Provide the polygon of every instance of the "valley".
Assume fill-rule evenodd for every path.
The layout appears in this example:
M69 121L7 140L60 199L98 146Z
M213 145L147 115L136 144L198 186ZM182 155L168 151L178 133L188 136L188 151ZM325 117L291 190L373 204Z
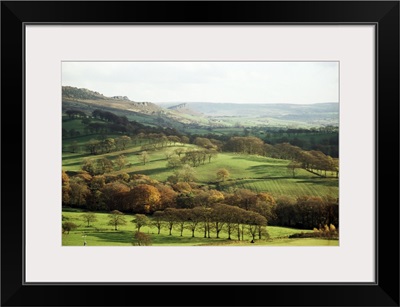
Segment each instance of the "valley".
M158 235L174 230L191 237L204 235L208 241L187 241L189 245L260 244L327 245L337 245L339 222L338 218L339 192L338 104L331 103L306 105L217 103L159 103L131 101L127 96L107 97L97 92L71 87L63 87L62 118L63 226L63 245L76 245L83 233L89 237L102 236L104 240L91 240L94 245L116 245L119 241L123 245L181 245L177 240L166 237L160 241ZM101 227L84 226L79 216L87 212L102 216ZM130 220L123 223L121 230L113 229L111 220L121 216ZM273 233L282 228L293 229L279 240ZM294 233L310 233L306 238L289 238ZM145 232L141 232L137 219L143 216ZM133 235L136 228L137 238L127 235L128 228ZM225 215L232 210L230 219ZM105 215L111 221L107 225ZM214 236L219 240L208 240Z

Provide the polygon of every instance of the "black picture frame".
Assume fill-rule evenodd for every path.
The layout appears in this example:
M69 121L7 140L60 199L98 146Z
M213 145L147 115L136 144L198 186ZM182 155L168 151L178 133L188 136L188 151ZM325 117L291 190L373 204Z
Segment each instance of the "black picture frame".
M399 93L399 1L80 1L1 1L1 12L1 195L1 306L7 306L399 306ZM376 26L376 142L376 242L376 283L361 284L357 283L286 284L238 283L227 284L211 283L95 284L25 284L23 275L24 261L24 190L27 183L24 179L24 146L25 142L24 119L24 24L33 22L47 24L93 23L171 23L178 24L197 23L231 24L244 23L310 24L372 24ZM355 221L360 227L363 222Z

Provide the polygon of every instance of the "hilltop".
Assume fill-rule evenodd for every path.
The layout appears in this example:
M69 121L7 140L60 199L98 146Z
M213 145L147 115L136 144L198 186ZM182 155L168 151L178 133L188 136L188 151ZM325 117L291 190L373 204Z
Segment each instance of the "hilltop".
M127 96L117 96L107 97L100 93L83 88L80 88L68 86L62 86L62 97L63 107L68 107L81 108L86 109L92 107L108 109L116 109L146 114L155 114L163 109L152 102L138 102L130 100Z
M122 115L144 124L183 129L231 128L236 127L278 127L305 128L331 126L339 126L339 103L291 104L257 103L223 103L201 102L159 103L144 101L135 101L123 95L108 97L98 92L83 88L68 86L62 86L62 102L64 111L70 109L79 110L89 114L96 109L100 109Z

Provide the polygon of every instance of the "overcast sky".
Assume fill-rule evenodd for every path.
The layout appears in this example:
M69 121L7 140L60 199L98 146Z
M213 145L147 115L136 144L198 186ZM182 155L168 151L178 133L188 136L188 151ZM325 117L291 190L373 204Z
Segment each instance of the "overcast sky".
M132 101L165 102L224 102L247 103L306 103L339 102L339 69L338 62L62 62L62 85L83 88L98 92L106 96L127 96Z

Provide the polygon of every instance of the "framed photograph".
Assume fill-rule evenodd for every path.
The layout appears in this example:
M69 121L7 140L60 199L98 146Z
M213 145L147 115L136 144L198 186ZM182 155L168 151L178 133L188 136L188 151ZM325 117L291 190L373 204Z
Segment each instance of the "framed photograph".
M1 6L2 46L2 109L1 300L2 306L181 306L399 306L399 200L398 196L399 122L399 1L251 1L126 1L120 2L2 1ZM149 291L163 291L164 295L155 295Z

